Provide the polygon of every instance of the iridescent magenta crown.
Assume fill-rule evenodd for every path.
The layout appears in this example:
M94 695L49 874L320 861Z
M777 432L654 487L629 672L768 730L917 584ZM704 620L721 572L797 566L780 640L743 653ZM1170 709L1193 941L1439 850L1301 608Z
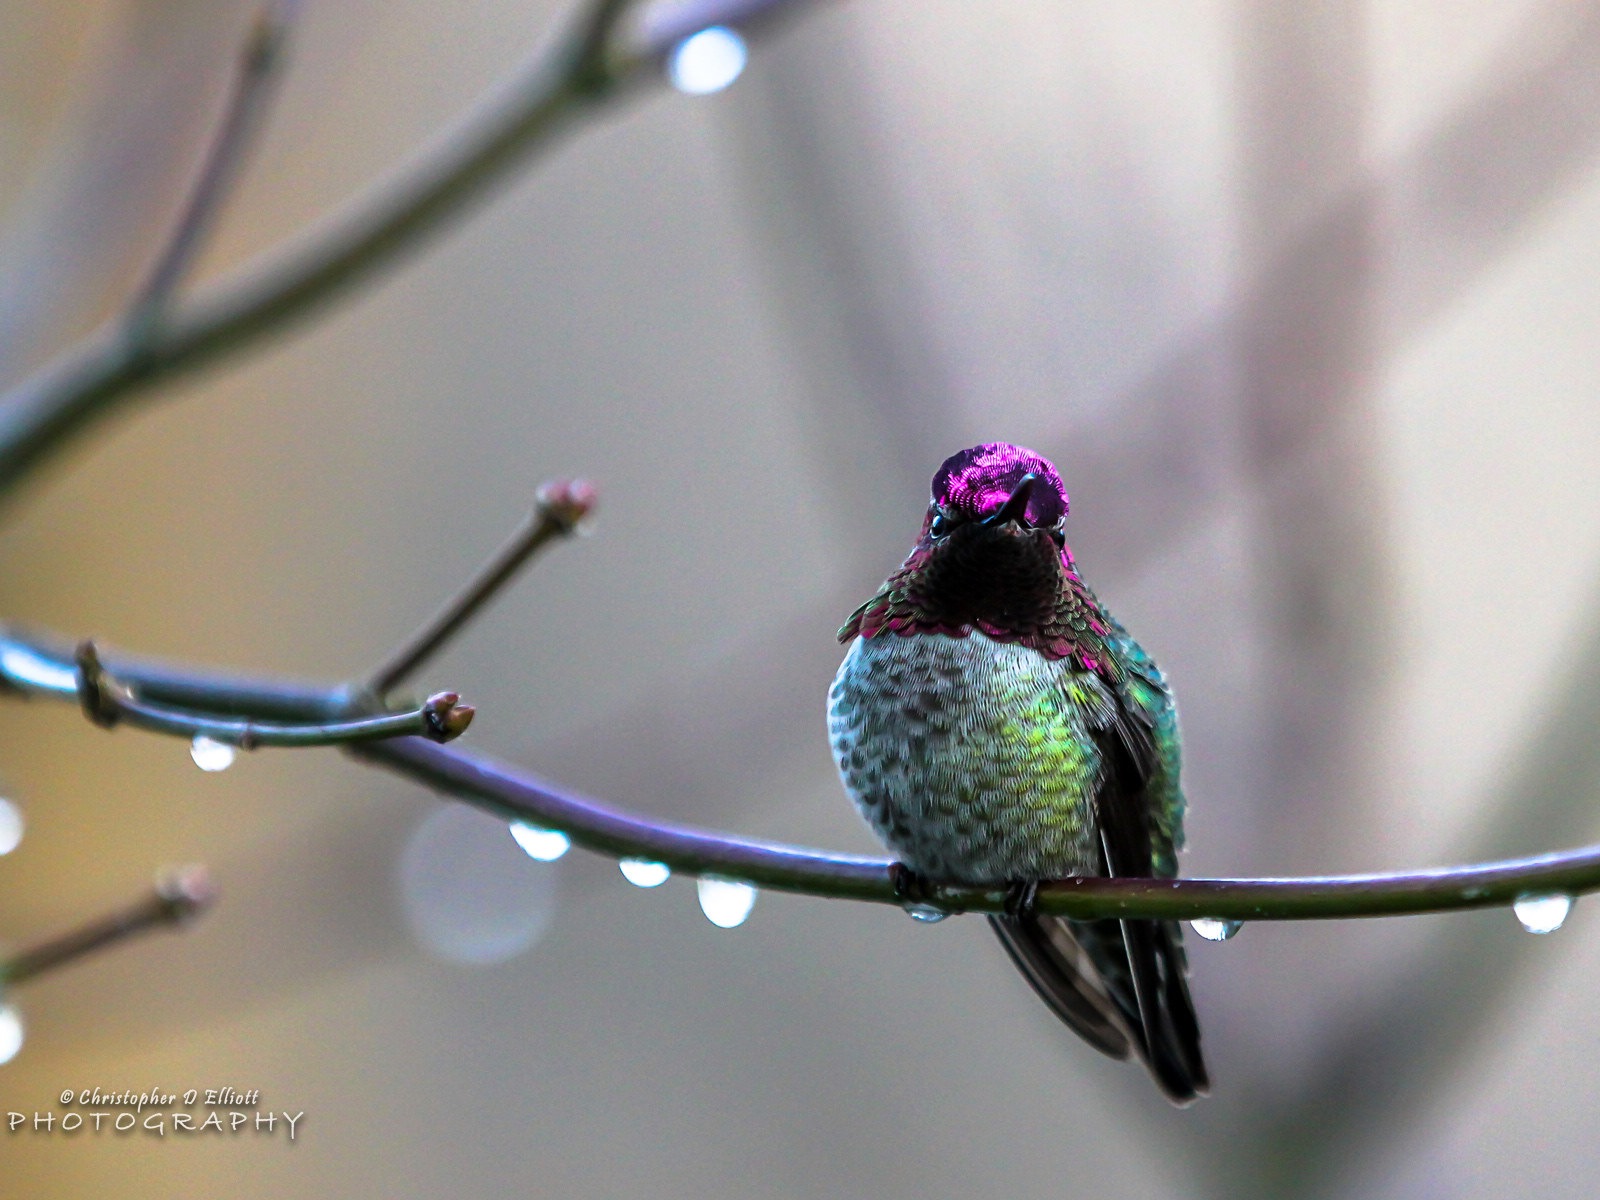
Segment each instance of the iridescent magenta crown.
M1057 469L1046 459L1032 451L1007 443L984 443L952 455L939 468L932 481L932 499L943 511L972 520L980 520L1004 504L1025 474L1031 472L1039 478L1029 497L1025 511L1027 523L1034 528L1053 528L1066 514L1070 503Z

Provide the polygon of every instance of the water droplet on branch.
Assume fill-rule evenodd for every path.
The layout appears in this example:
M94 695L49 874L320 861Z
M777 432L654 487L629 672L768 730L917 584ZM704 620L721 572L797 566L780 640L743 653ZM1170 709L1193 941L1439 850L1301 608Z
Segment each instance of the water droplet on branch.
M1544 934L1553 932L1562 926L1572 908L1573 898L1564 894L1537 894L1518 897L1513 905L1513 911L1518 920L1529 933Z
M201 770L209 772L218 772L228 769L234 762L238 753L234 746L201 735L194 738L190 750L192 759Z
M518 844L530 857L543 862L556 862L567 853L571 846L571 841L565 833L520 822L512 822L509 827L512 836Z
M618 864L620 871L629 882L641 888L655 888L666 882L672 872L664 863L638 859L621 859Z
M905 912L915 920L924 923L937 923L947 918L951 914L932 905L920 903L907 903L902 906Z
M680 42L671 52L668 62L668 74L673 87L687 95L704 95L720 91L732 84L744 70L748 57L747 44L738 32L723 26L713 26L696 33Z
M1235 936L1241 929L1243 922L1236 920L1208 917L1191 919L1190 924L1197 935L1206 940L1217 942L1224 942Z
M703 913L715 925L721 928L733 928L742 924L748 917L756 900L757 890L748 883L714 877L701 877L697 882L698 897Z

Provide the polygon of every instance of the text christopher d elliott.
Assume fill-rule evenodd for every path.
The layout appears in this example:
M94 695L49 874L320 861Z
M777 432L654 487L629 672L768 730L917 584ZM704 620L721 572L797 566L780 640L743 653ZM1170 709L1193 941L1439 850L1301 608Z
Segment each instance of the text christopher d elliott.
M7 1133L65 1134L102 1133L155 1136L208 1134L274 1136L281 1130L294 1142L303 1112L255 1111L260 1101L260 1090L227 1088L166 1092L160 1089L138 1092L65 1089L58 1098L65 1111L6 1112ZM182 1110L197 1106L211 1111L202 1113Z

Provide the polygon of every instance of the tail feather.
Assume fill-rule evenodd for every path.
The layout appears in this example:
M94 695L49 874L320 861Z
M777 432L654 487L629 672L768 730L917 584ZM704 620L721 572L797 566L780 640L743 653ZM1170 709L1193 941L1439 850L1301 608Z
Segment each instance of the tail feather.
M1143 920L1120 921L1140 1019L1144 1061L1163 1091L1176 1103L1183 1104L1209 1092L1209 1078L1200 1053L1198 1023L1188 991L1184 956L1172 923Z
M1171 922L1106 920L1087 922L1062 917L990 916L991 924L1022 973L1059 1018L1094 1047L1118 1060L1137 1054L1167 1097L1183 1105L1207 1093L1210 1083L1200 1050L1198 1024L1187 988L1186 965L1177 927Z
M1171 1027L1172 1043L1178 1050L1197 1095L1209 1094L1210 1081L1200 1048L1201 1038L1197 1015L1189 992L1187 958L1183 945L1180 925L1172 920L1155 923L1159 941L1158 960L1163 966L1163 1007Z

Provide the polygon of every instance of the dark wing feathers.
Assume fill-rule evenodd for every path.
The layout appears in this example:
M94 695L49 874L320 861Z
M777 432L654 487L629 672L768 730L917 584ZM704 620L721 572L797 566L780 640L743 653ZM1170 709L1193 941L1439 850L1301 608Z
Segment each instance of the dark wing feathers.
M1092 1046L1115 1059L1126 1060L1136 1037L1129 1019L1137 1020L1137 1011L1130 1013L1108 986L1088 947L1092 942L1078 926L1091 926L1096 923L1074 923L1062 919L1001 915L990 915L989 922L1021 973L1056 1015Z

